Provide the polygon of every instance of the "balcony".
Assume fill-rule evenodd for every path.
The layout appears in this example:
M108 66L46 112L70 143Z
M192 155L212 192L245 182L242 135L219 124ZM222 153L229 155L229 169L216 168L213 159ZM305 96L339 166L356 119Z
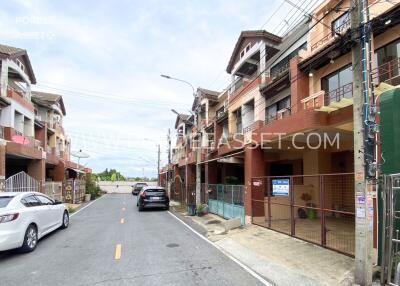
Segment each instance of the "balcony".
M400 85L400 58L396 58L392 60L379 66L371 71L372 80L377 86L381 83L385 83L394 86Z
M271 116L266 116L265 123L266 124L268 124L274 121L283 119L284 118L289 117L291 114L291 109L289 108L284 108L286 109L282 109L276 112L276 114L274 114Z
M8 97L16 101L27 109L31 112L34 112L34 107L30 100L29 96L25 92L21 90L18 90L14 88L10 87L8 87L7 90L7 97Z
M317 111L328 112L328 113L343 108L353 105L353 83L349 83L336 89L329 92L321 91L317 92L306 98L301 101L305 110L313 109Z
M13 131L10 138L9 139L10 141L21 144L26 146L31 147L37 148L42 146L42 142L41 141L36 139L32 136L28 136L17 130L13 130Z
M343 35L350 29L351 23L350 17L348 17L341 25L336 27L331 31L320 39L311 45L311 53L323 47L328 43L333 41L335 39L339 38L339 35Z

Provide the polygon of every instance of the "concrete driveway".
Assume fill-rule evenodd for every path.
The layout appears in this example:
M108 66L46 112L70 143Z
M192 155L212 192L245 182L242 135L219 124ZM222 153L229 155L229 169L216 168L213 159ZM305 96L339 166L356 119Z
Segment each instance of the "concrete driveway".
M57 231L41 240L36 250L32 253L22 255L12 251L0 253L0 284L9 286L40 285L144 285L263 285L259 281L241 267L180 222L168 212L155 210L139 212L136 207L136 198L129 194L107 194L71 217L71 224L68 229Z

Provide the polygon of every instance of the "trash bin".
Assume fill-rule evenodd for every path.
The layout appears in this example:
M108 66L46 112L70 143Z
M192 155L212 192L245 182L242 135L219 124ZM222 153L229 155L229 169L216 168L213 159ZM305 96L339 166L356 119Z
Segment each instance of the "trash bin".
M189 216L195 216L196 214L196 205L194 204L189 204L187 207L187 211Z

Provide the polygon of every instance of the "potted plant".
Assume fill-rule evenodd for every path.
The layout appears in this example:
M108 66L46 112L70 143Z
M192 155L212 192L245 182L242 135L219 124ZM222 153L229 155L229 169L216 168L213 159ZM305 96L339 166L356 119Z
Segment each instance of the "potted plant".
M305 205L308 207L316 207L314 203L310 202L312 199L312 198L311 194L307 193L303 193L300 198L304 201L305 201ZM316 217L316 213L315 209L307 208L306 213L307 211L307 217L310 219L315 219Z
M202 204L198 204L200 205L197 205L196 212L197 216L201 217L202 216L206 214L207 213L206 206Z

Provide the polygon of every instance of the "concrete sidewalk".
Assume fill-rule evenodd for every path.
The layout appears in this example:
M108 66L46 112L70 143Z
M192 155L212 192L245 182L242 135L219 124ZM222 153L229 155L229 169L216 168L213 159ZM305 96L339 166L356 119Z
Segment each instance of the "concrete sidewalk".
M202 217L187 217L196 223L204 227L207 231L206 236L225 251L264 277L273 284L278 285L286 285L291 286L296 285L353 285L354 259L327 249L318 246L268 229L254 225L247 225L231 230L227 232L224 225L227 221L222 218L213 214L209 214Z

